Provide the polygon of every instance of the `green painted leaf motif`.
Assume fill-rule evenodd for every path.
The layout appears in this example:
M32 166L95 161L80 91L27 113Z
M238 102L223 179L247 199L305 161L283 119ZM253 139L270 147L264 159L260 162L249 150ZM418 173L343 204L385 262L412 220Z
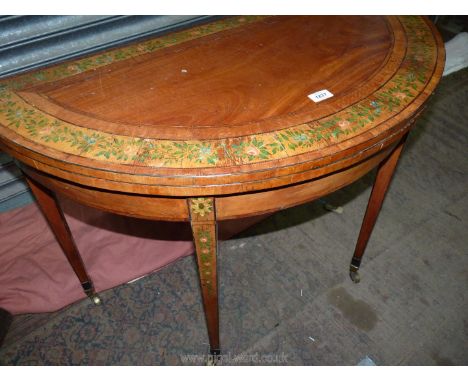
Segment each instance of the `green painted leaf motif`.
M224 20L212 25L202 26L167 37L163 37L134 46L76 61L71 65L67 63L51 69L47 69L0 84L0 110L5 115L10 127L44 142L64 142L92 156L121 161L133 160L142 163L148 160L159 161L165 165L179 165L183 161L213 166L219 163L218 151L235 163L240 159L251 161L269 160L278 158L278 154L287 148L293 152L309 147L314 144L323 145L323 140L339 139L343 135L356 133L377 122L379 117L390 115L406 106L412 100L427 81L435 54L431 33L422 19L410 17L402 18L402 24L408 34L408 47L406 56L397 75L372 96L373 100L364 100L332 117L328 117L309 125L307 129L292 127L279 132L262 134L255 137L239 138L230 148L223 143L203 143L142 140L138 141L128 137L115 139L108 134L102 134L64 124L60 125L55 118L34 110L19 101L12 101L12 91L37 82L55 80L73 75L83 71L90 70L117 60L121 60L182 41L253 20L248 17L232 19Z

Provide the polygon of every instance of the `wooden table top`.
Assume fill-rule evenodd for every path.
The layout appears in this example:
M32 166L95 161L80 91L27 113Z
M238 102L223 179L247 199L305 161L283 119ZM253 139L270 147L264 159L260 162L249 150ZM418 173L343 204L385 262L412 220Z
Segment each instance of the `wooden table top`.
M229 17L221 20L4 80L0 84L0 147L27 164L47 173L78 183L119 191L177 196L214 195L246 192L271 188L311 179L319 174L314 170L333 171L346 165L346 160L386 141L419 112L441 77L444 60L443 43L430 22L421 17L306 16L256 17ZM307 96L326 89L334 96L316 103Z

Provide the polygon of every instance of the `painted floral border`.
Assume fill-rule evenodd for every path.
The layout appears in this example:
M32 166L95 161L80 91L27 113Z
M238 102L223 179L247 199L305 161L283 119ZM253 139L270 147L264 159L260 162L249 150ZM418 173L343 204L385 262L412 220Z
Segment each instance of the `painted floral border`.
M206 288L208 294L211 295L215 293L216 281L216 274L212 271L216 263L216 245L212 237L212 230L210 226L196 225L193 230L194 238L196 242L197 250L197 254L199 258L199 266L200 280L203 287Z
M115 62L150 52L185 41L261 20L263 17L244 17L230 18L169 35L131 46L26 75L0 84L0 123L23 137L55 150L109 163L171 168L194 168L224 166L270 161L318 150L362 133L376 126L385 120L399 113L419 95L429 81L437 54L437 48L430 28L421 17L404 16L399 18L406 32L408 42L407 53L400 67L394 76L371 96L331 116L299 125L272 132L236 138L212 140L177 140L145 139L107 133L74 125L60 120L33 107L14 92L29 84L53 81Z

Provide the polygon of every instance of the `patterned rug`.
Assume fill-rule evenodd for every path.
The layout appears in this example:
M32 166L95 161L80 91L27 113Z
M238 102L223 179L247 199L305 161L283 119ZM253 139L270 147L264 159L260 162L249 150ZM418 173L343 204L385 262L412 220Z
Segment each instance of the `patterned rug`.
M367 356L378 365L405 365L468 364L468 300L468 255L466 245L468 206L468 164L466 152L468 145L468 70L464 69L444 78L424 115L411 135L363 261L360 284L354 285L348 278L348 266L372 183L373 173L326 198L328 203L343 207L343 214L326 211L320 202L315 202L277 213L234 239L221 243L219 255L221 340L224 357L220 364L355 365ZM205 363L208 344L194 258L187 257L135 282L102 293L104 304L95 307L86 299L54 314L16 316L0 353L0 363L4 365L177 365Z

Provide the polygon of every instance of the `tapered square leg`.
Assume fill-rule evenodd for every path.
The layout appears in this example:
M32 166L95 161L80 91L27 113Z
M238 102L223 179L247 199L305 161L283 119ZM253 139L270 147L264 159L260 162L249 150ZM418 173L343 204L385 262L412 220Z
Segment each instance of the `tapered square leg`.
M218 291L217 274L217 230L215 206L214 198L192 198L188 200L193 237L196 250L196 255L204 308L208 331L211 355L220 355L219 330Z
M406 133L391 153L379 166L365 214L350 267L350 276L353 282L357 283L361 280L358 272L364 252L374 227L383 203L387 191L398 162L402 150L408 134Z
M73 270L77 276L82 286L84 291L96 305L101 302L100 298L95 292L92 281L87 273L83 262L81 256L75 243L68 225L57 199L54 193L27 176L25 176L28 183L37 201L57 240L65 254Z

